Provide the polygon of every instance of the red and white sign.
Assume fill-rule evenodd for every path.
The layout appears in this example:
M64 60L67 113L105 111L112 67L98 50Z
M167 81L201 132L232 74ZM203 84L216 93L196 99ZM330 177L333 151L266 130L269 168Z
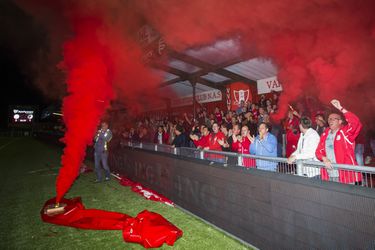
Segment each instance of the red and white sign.
M236 82L229 85L227 85L227 104L228 110L237 110L241 102L247 103L252 101L252 94L249 85L241 82Z
M274 77L267 78L265 79L257 80L257 88L259 96L261 94L269 93L273 91L279 92L283 90L282 89L281 83L279 83L277 78L276 76Z
M250 94L250 90L248 89L244 90L242 89L240 90L233 90L233 95L235 103L239 103L238 104L242 102L247 103L249 99Z
M196 101L199 103L207 103L211 102L220 101L222 100L222 94L220 90L210 90L212 91L207 91L199 93L196 94ZM174 107L186 106L194 104L193 103L193 96L191 95L183 97L177 99L173 99L171 102L171 106Z

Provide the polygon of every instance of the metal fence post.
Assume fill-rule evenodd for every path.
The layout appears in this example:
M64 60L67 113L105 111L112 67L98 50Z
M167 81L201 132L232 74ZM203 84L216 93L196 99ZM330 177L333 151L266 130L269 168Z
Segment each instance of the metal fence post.
M297 160L296 163L296 173L294 174L301 176L303 176L302 171L303 165L303 161L301 160Z
M242 155L238 155L238 160L237 164L240 166L242 166L243 161L242 158L243 158Z

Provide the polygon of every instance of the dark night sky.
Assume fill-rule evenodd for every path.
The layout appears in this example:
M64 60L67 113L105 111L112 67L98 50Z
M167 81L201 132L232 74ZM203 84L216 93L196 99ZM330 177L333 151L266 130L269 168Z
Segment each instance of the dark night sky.
M0 102L1 106L0 113L0 127L3 128L6 126L8 117L8 106L17 104L28 105L37 105L42 108L47 105L49 101L47 101L33 83L34 80L28 69L31 61L35 56L36 51L47 41L42 27L37 26L32 18L10 0L0 0L0 59L1 81L1 93Z

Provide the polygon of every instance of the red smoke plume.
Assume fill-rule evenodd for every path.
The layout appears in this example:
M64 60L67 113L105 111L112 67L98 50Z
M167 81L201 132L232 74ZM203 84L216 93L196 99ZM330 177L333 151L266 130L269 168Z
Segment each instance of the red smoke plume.
M51 14L61 24L61 19L66 21L66 29L70 30L70 38L63 43L63 60L58 66L66 73L67 96L63 99L63 112L66 131L63 141L66 145L62 159L62 164L56 184L57 202L64 196L71 186L78 174L79 168L85 156L86 146L92 144L92 139L100 120L109 106L111 100L115 97L130 107L132 102L136 103L139 96L155 98L154 89L160 80L149 71L141 61L142 55L140 47L135 43L134 38L128 35L133 25L137 25L137 19L132 20L127 16L114 17L109 15L110 11L110 5L91 5L87 2L74 3L69 1L52 3L41 0L35 1L33 5L28 2L24 4L34 15L45 13L39 19L46 22ZM128 20L130 28L126 29L122 24ZM53 26L54 21L49 27Z
M316 95L324 104L334 97L342 101L344 106L370 121L373 117L371 110L375 109L374 97L375 63L375 2L371 0L348 0L344 1L330 0L268 0L220 0L195 0L111 1L53 1L33 0L34 5L29 2L22 5L48 26L47 20L51 20L45 12L35 11L35 4L43 9L54 10L54 20L60 18L57 24L67 23L74 32L74 37L66 44L64 52L64 66L67 73L69 95L64 102L64 113L67 126L67 134L65 138L67 145L63 159L63 168L58 179L58 192L60 197L70 187L72 178L63 185L59 185L66 176L76 176L77 168L84 156L84 147L90 143L96 125L112 97L113 90L117 99L131 106L139 100L153 97L158 80L140 61L142 50L137 43L137 31L142 24L148 23L164 37L167 45L180 52L188 48L214 44L217 40L235 37L241 45L244 57L261 57L271 59L279 69L279 80L283 83L284 92L280 101L280 115L284 115L289 103L302 95ZM98 98L105 103L95 102Z
M93 134L94 134L98 123L113 97L112 81L112 63L109 57L109 49L101 44L98 38L97 31L103 24L96 18L88 18L84 19L75 19L73 25L76 37L64 44L64 60L60 66L66 71L67 79L66 79L68 95L64 98L63 107L64 120L67 129L64 137L64 141L66 145L62 159L62 166L56 183L57 201L58 203L71 186L78 174L79 168L84 158L87 145L91 144Z
M317 95L322 102L326 103L334 97L343 101L344 105L365 117L370 121L373 115L362 106L375 108L374 98L375 39L374 40L375 18L373 11L375 7L375 2L371 0L360 1L350 0L346 1L328 0L309 0L297 1L289 0L217 1L213 0L199 1L180 1L157 0L153 1L138 1L138 6L152 25L161 32L169 45L181 50L191 46L211 44L219 38L229 38L235 35L240 37L242 44L242 49L251 55L269 58L279 67L279 79L283 84L285 94L281 96L280 115L284 115L289 103L301 95ZM363 102L354 101L352 100L363 100Z
M366 95L367 104L374 108L375 104L371 97L375 94L373 83L375 76L372 69L375 65L375 18L373 14L375 2L371 0L358 1L354 0L341 1L333 0L304 0L300 1L286 0L272 0L268 1L254 0L208 0L204 1L192 0L117 1L70 1L53 1L33 0L41 5L59 6L59 10L71 11L72 6L76 6L74 15L79 16L90 14L103 20L108 25L102 33L104 40L109 46L121 46L124 40L132 45L113 50L120 54L113 57L116 61L126 60L123 68L132 75L131 82L125 83L122 76L118 78L123 85L118 87L117 95L123 100L129 100L149 89L148 83L138 78L145 76L150 77L149 73L138 73L139 67L134 67L133 59L140 56L132 50L141 51L134 41L141 24L148 23L163 36L168 46L180 51L193 46L196 47L214 44L218 39L235 37L240 40L245 58L249 56L270 58L279 67L279 79L283 84L286 95L282 95L280 108L286 110L286 104L302 94L310 94L319 96L320 100L326 103L334 97L342 100L358 112L362 107L353 101L353 93L357 97ZM38 11L35 15L43 14L44 20L52 20L60 26L63 21L58 21L49 13ZM116 38L108 37L116 34ZM28 6L30 10L30 0Z

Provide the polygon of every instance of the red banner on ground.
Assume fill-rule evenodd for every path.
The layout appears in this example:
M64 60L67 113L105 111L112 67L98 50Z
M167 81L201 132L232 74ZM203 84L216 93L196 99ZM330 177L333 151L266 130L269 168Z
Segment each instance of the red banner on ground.
M140 213L134 218L122 213L108 211L95 209L87 209L83 206L80 196L72 199L62 199L61 203L66 205L63 213L54 215L47 215L44 211L56 202L56 198L52 198L45 203L41 213L42 220L49 223L66 226L84 229L107 230L122 230L124 240L127 242L139 243L146 248L160 247L165 243L172 246L177 239L182 236L183 232L159 214L145 210Z
M141 195L147 199L164 203L165 204L174 207L174 203L170 200L164 196L152 190L145 187L139 183L133 181L123 176L120 176L119 179L120 184L124 186L130 186L132 190L133 191Z

